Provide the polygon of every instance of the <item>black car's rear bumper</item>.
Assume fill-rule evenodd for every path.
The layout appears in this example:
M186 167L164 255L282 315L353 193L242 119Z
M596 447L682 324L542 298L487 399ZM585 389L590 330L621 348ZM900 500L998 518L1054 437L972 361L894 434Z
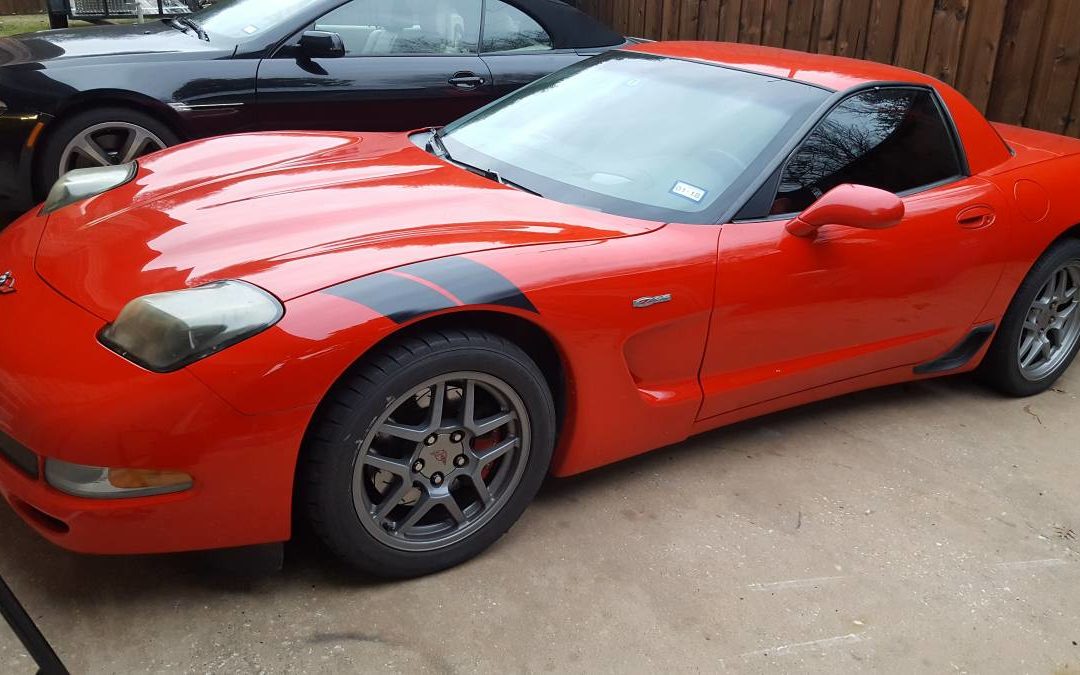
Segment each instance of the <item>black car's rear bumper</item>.
M0 115L0 212L16 212L21 213L29 209L35 202L33 195L33 176L32 172L34 147L50 117L42 114L28 114L6 113Z

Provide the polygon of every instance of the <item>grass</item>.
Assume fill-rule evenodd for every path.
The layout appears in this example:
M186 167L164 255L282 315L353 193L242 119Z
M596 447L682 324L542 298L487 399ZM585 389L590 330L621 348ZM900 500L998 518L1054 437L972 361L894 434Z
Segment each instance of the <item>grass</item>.
M0 38L15 35L49 29L48 16L44 14L31 14L29 15L0 15ZM71 21L71 27L75 28L93 25L82 21ZM114 23L132 23L132 19L116 19Z
M24 15L0 16L0 37L5 37L18 34L32 32L49 28L48 19L46 15L42 14Z

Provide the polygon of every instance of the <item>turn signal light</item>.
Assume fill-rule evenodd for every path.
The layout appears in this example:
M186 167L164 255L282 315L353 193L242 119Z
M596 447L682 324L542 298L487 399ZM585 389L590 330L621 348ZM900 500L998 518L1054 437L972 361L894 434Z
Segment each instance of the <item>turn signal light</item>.
M74 464L53 459L46 459L46 477L48 484L60 491L74 496L97 499L116 499L151 496L179 492L193 487L193 478L188 474L179 471L100 467Z

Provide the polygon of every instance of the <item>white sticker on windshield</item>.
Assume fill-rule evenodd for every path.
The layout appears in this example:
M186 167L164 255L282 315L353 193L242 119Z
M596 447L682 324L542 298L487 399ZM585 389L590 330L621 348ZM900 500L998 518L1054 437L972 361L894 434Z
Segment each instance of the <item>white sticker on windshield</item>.
M242 29L245 34L251 35L259 31L259 28L253 25L248 25Z
M681 196L697 203L701 202L707 194L706 190L681 181L677 181L671 190L672 193Z

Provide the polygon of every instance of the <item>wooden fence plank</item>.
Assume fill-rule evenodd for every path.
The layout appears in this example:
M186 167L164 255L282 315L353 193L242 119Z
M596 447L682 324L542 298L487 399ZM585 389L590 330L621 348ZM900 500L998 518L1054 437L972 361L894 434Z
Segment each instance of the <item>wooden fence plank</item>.
M0 0L0 15L23 14L30 14L41 13L45 11L45 0Z
M719 39L725 41L738 41L741 11L742 4L741 0L724 0L723 3L720 21L720 34Z
M892 63L897 36L901 4L899 0L873 0L870 9L866 37L865 58L884 63Z
M765 4L762 31L762 44L770 46L783 47L787 27L788 11L792 0L766 0Z
M1033 80L1034 84L1027 106L1024 121L1025 125L1060 133L1069 125L1071 106L1080 69L1080 45L1076 39L1077 29L1080 24L1080 3L1075 0L1052 0L1048 9L1045 33L1040 50L1039 60Z
M663 17L661 33L663 40L675 40L679 38L680 18L680 11L683 0L664 0L663 7Z
M835 52L842 0L823 0L820 8L818 25L816 33L816 52L827 54L834 54Z
M809 51L813 27L813 21L816 11L816 3L811 0L802 0L794 3L790 8L788 14L788 26L784 44L786 48L805 51Z
M955 84L972 102L980 110L985 111L988 103L993 82L995 65L1005 18L1006 0L981 0L970 4L964 41L959 59Z
M662 21L663 11L663 0L645 0L646 4L646 10L643 34L642 36L653 40L661 38Z
M715 40L719 39L720 32L721 8L721 0L702 0L699 10L698 38L702 40Z
M1023 122L1038 56L1037 46L1041 36L1049 0L1011 0L1008 6L994 77L995 85L991 93L987 109L988 114L992 119L1018 124Z
M969 0L936 0L934 7L928 49L924 71L929 74L951 84L955 81L958 61L960 55L967 18Z
M863 58L866 48L866 38L871 5L865 0L861 2L848 2L844 3L839 19L835 48L836 55L858 58Z
M764 0L742 0L742 4L739 25L739 34L738 41L747 44L761 44L763 22L764 16Z
M1066 133L1071 136L1080 137L1080 83L1078 81L1069 118L1069 123L1066 129Z
M685 40L691 40L696 38L698 32L700 0L680 0L681 4L680 11L680 18L678 35L678 39Z
M922 70L926 62L934 4L929 0L903 0L898 30L898 36L893 63L902 67L918 70Z

